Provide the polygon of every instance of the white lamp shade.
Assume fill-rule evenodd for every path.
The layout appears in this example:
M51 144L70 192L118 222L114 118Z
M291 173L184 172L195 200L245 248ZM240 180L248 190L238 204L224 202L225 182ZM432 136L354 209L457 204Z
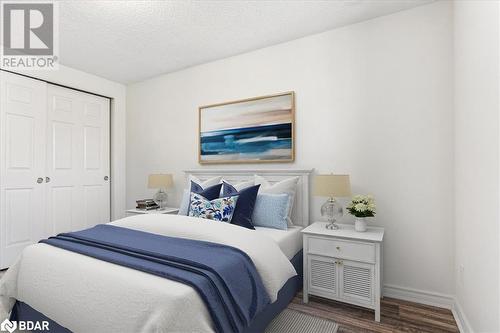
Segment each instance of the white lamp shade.
M316 196L331 197L347 197L351 196L351 192L350 179L349 175L335 175L331 174L329 175L319 175L315 176L314 185L314 193Z
M159 188L167 188L172 187L173 183L173 178L171 174L150 174L148 178L148 188L158 189Z

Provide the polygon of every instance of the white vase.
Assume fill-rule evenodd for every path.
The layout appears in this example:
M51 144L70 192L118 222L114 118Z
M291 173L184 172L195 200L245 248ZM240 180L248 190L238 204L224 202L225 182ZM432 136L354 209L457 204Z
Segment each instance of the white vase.
M360 217L356 217L355 220L355 230L358 232L365 232L367 229L367 225L366 218Z

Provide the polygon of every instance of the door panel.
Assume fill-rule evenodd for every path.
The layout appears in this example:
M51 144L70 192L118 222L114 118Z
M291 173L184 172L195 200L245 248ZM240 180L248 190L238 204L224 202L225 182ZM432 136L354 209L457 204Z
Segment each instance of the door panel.
M83 228L82 217L83 209L79 208L82 204L81 199L81 167L79 167L83 159L80 152L82 145L80 132L81 128L81 115L83 108L82 103L78 101L78 92L57 86L49 85L48 90L47 125L47 176L51 179L47 184L47 197L46 236Z
M47 169L50 179L48 184L47 200L49 201L47 217L48 225L47 234L54 234L67 231L83 229L101 223L109 222L110 201L109 196L109 182L104 181L104 176L109 174L109 100L69 89L56 86L49 85L48 90L49 101L48 106L48 128L51 133L47 150Z
M337 296L338 283L337 270L335 259L312 255L307 256L309 271L308 282L309 284L308 288L310 293L321 296L328 297L333 297Z
M73 144L73 136L74 124L71 123L54 121L52 125L53 154L53 159L52 163L55 170L71 170L73 167L73 157L74 153Z
M91 227L101 222L103 218L104 214L102 204L104 192L105 192L102 185L84 185L84 212L85 220L84 218L85 227Z
M90 226L101 223L106 223L110 221L110 183L109 179L110 161L110 129L109 125L110 117L110 100L92 95L86 95L84 102L83 124L84 128L84 157L83 184L85 188L85 207L86 225Z
M374 304L374 265L344 260L343 259L339 274L341 278L340 291L341 297L351 302L356 302L359 304L363 304L370 305Z
M25 169L29 170L33 168L33 157L34 159L33 150L34 146L33 142L34 126L35 126L33 117L24 115L10 114L6 114L6 151L7 167L9 170L18 169Z
M100 170L101 166L101 148L102 144L101 133L101 128L97 127L89 126L85 126L84 131L84 139L85 153L84 157L85 169L86 171L95 170Z
M6 219L15 223L8 223L6 232L7 240L6 242L7 246L23 245L27 245L31 244L32 236L31 230L32 216L32 212L25 208L33 205L33 197L32 199L33 191L30 189L23 189L20 188L16 189L9 189L5 191L5 199Z
M25 246L35 243L43 237L44 210L45 206L44 197L44 184L37 182L38 178L44 179L45 171L45 138L46 116L46 83L36 80L5 72L0 72L0 210L0 269L10 266Z
M51 209L52 229L52 234L74 230L79 226L75 225L76 220L74 216L75 208L74 191L74 186L52 186L50 190L51 192L49 196L52 205Z

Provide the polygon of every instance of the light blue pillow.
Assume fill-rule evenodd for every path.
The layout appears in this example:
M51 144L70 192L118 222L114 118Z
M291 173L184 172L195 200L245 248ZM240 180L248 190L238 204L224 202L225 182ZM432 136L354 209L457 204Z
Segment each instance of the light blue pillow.
M182 215L187 216L189 211L190 195L190 190L189 192L186 188L183 192L182 200L180 206L178 213L178 215Z
M290 205L289 194L259 194L258 193L252 218L252 222L254 226L273 228L283 230L287 230L288 225L287 220L291 208Z

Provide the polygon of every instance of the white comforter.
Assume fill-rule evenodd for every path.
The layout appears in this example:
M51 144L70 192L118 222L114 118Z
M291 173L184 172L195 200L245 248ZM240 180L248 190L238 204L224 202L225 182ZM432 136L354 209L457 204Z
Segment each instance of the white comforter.
M8 315L16 299L24 302L74 332L213 332L211 318L203 302L195 290L186 285L159 277L64 250L44 244L36 244L25 249L16 264L9 269L0 282L0 322ZM169 236L211 241L239 248L248 254L254 263L273 302L276 300L278 292L288 279L296 275L294 268L275 242L266 237L247 229L232 225L182 216L157 214L134 216L115 221L113 225Z

